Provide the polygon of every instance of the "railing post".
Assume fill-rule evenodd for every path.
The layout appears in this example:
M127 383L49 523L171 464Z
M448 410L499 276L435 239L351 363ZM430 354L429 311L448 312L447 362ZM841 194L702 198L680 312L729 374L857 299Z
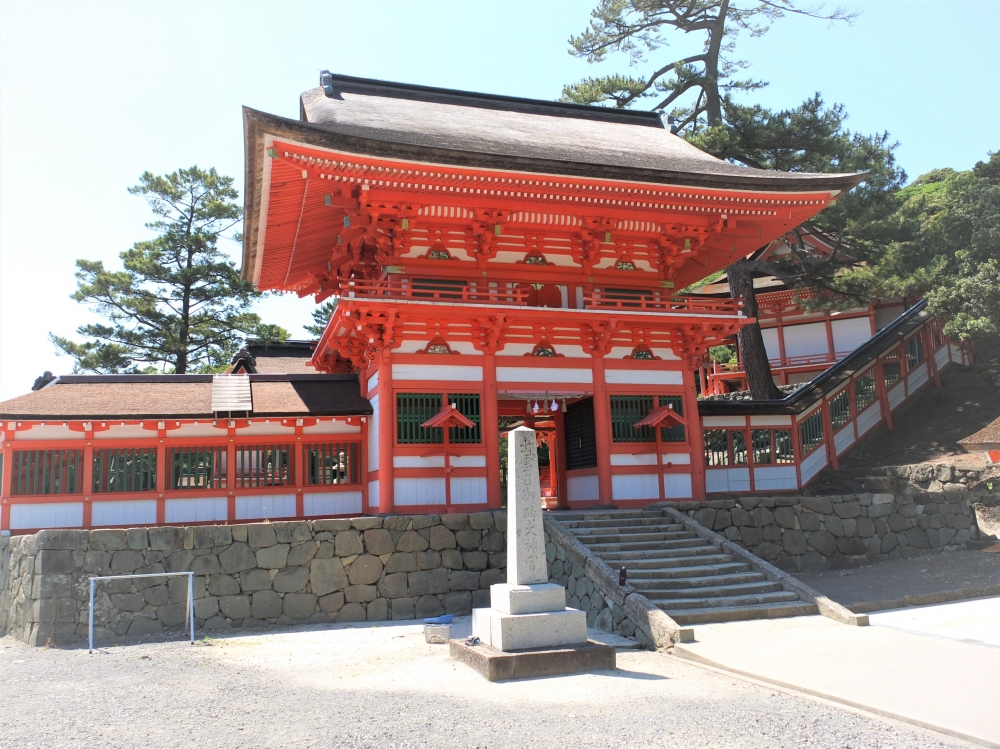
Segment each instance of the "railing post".
M190 644L194 645L194 622L193 599L193 582L194 572L188 572L188 615L190 627Z
M91 577L90 580L89 603L89 652L92 653L93 649L94 604L95 590L95 578Z

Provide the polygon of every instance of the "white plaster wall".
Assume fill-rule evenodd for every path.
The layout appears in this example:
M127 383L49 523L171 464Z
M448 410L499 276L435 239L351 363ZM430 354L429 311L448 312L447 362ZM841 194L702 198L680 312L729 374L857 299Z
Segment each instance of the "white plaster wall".
M800 465L801 480L803 486L814 476L827 465L826 450L822 445L810 454Z
M427 478L394 478L394 502L395 506L444 505L446 500L445 481L443 477L431 477Z
M92 527L119 525L155 525L157 518L157 500L121 500L119 501L96 501L92 503L91 518Z
M224 521L228 519L228 503L226 497L210 497L208 498L171 499L165 500L165 523Z
M609 463L613 466L629 466L652 465L656 465L657 462L655 454L611 454Z
M754 469L754 483L757 491L797 489L797 477L795 466L786 466L758 467Z
M450 465L457 468L485 468L487 464L485 455L465 455L461 456L451 456L449 460Z
M247 519L253 519L293 517L296 515L296 499L294 494L287 495L259 495L236 498L236 519L240 520Z
M607 368L605 372L605 381L609 384L669 385L679 386L683 384L683 373L678 371L668 371L625 369L613 369Z
M845 352L852 351L867 341L871 336L871 325L869 317L859 317L832 321L831 325L834 343L835 352Z
M612 492L614 500L632 500L659 499L659 474L626 474L624 475L612 475Z
M691 465L691 457L690 453L663 453L662 458L664 464L669 463L676 465Z
M875 401L857 416L857 431L859 436L864 434L880 421L881 417L881 411L879 402Z
M487 481L485 477L450 477L451 504L487 504Z
M583 476L567 476L567 493L569 501L590 501L599 499L599 483L597 475L587 475Z
M888 391L888 400L890 409L896 408L905 398L905 392L904 383L901 381Z
M825 322L786 326L782 329L785 342L785 353L787 357L801 356L827 353L829 349L826 334Z
M692 479L691 474L683 473L663 473L664 493L665 499L688 499L692 497Z
M714 468L706 470L706 493L750 491L750 475L749 468Z
M380 397L377 392L370 400L371 405L373 409L373 413L368 422L367 466L369 471L378 471L380 463L379 440L379 419Z
M70 430L68 426L64 426L61 424L47 424L43 426L34 426L29 430L15 433L17 441L44 440L78 440L83 437L83 433ZM156 437L156 432L145 431L144 436L147 438L152 437ZM24 526L30 528L36 526Z
M444 468L444 455L428 456L411 456L395 455L393 458L393 464L394 468Z
M834 445L838 456L851 446L855 441L854 431L852 423L848 422L845 426L840 429L834 436Z
M379 508L379 480L375 480L368 482L368 500L369 508Z
M64 503L17 504L11 505L10 516L10 530L27 529L68 528L83 527L83 502L68 502Z
M750 417L750 426L786 426L792 424L792 417L789 415L758 415Z
M780 357L780 351L777 328L766 328L761 330L762 335L767 355L769 359L776 359Z
M949 362L948 350L948 346L944 345L934 354L936 363L939 371Z
M916 370L907 375L907 383L909 392L912 393L929 379L928 365L925 360Z
M533 367L519 367L497 366L497 382L504 382L563 383L572 384L592 384L592 369L577 369L551 368L543 366Z
M731 427L729 426L742 427L746 427L746 417L734 416L707 416L702 419L704 428Z
M428 380L438 382L478 382L483 380L483 371L481 366L441 365L406 364L392 364L392 375L394 380Z
M312 426L303 427L302 431L304 435L350 434L357 434L361 432L361 428L360 424L348 424L344 421L338 420L331 421L323 420Z
M362 491L348 491L346 492L321 492L304 494L303 508L305 516L315 516L349 514L362 512Z

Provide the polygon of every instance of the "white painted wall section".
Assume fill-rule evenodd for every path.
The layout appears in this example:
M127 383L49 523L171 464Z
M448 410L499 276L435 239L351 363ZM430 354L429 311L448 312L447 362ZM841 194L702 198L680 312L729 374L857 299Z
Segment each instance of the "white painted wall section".
M287 495L263 495L240 497L236 498L236 516L237 520L250 519L265 519L292 517L296 516L296 498L294 494Z
M863 435L879 422L881 418L880 402L876 401L858 415L857 420L857 431L859 436Z
M905 398L905 392L904 383L901 381L887 392L890 410L896 408Z
M170 499L165 501L165 523L224 521L228 520L228 500L224 497L209 497L207 498Z
M824 322L787 326L783 328L783 335L785 343L785 351L786 357L793 357L828 353L829 349Z
M928 381L929 377L928 365L925 361L915 370L908 375L907 380L908 389L911 394L918 388Z
M444 468L444 455L432 456L403 456L397 455L393 457L393 464L394 468Z
M664 464L670 463L674 465L691 465L691 457L689 453L664 453L662 456L662 460Z
M363 511L362 502L362 491L348 491L346 492L321 492L304 494L303 509L305 516L310 517L331 515L359 514Z
M674 371L640 370L605 369L605 381L609 384L669 385L679 386L683 384L683 372Z
M636 500L659 499L659 478L657 474L627 474L623 475L612 475L612 492L614 500Z
M855 441L854 429L852 424L849 422L834 435L834 444L836 452L838 456L851 446Z
M461 468L486 468L486 455L465 455L463 456L450 456L449 463L452 467Z
M368 483L368 500L369 508L377 509L379 506L379 480L375 480Z
M706 493L750 491L750 473L749 468L725 468L723 469L706 469Z
M567 476L567 492L569 501L591 501L600 499L598 477L595 475L588 475L584 476Z
M369 471L378 471L380 462L379 443L379 409L380 395L376 394L370 400L373 410L373 415L369 417L368 426L368 438L367 467Z
M446 500L445 478L430 477L428 478L394 478L394 505L399 506L444 505Z
M821 445L802 461L800 465L801 481L803 486L814 476L827 465L826 449Z
M483 380L482 366L404 364L392 364L392 375L394 380L423 380L453 382L479 382Z
M451 502L453 505L466 504L487 504L487 481L485 477L450 477Z
M690 474L682 473L663 473L664 493L665 499L688 499L692 497L692 480Z
M755 487L757 491L782 490L793 490L797 488L797 477L795 466L786 466L755 467L754 472Z
M157 500L122 500L120 501L96 501L92 503L92 511L91 523L93 527L123 525L155 525L157 518Z
M656 454L612 454L610 457L610 464L613 466L628 466L657 465Z
M25 529L70 528L83 527L83 502L69 502L67 503L18 504L11 505L10 516L10 530Z
M497 382L504 382L567 383L576 384L590 384L593 380L591 369L532 367L501 367L497 366Z
M839 320L832 320L831 325L835 352L851 352L871 338L871 328L870 317L858 317Z

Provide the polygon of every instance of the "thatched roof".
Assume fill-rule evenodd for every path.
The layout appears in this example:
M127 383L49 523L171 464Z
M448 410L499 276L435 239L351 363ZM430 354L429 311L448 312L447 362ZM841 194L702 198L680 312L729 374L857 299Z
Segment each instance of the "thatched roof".
M985 427L972 435L957 441L969 451L989 451L1000 450L1000 418L998 418Z

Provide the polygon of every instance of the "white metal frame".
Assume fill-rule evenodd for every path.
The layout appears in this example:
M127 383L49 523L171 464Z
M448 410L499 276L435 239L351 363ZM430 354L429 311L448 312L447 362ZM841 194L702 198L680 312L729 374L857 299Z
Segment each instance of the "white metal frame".
M168 573L157 573L90 577L89 628L89 652L93 653L94 604L96 582L100 580L126 579L179 576L184 575L188 577L188 589L187 612L186 617L189 622L190 644L194 645L194 622L193 599L193 572L172 572Z

